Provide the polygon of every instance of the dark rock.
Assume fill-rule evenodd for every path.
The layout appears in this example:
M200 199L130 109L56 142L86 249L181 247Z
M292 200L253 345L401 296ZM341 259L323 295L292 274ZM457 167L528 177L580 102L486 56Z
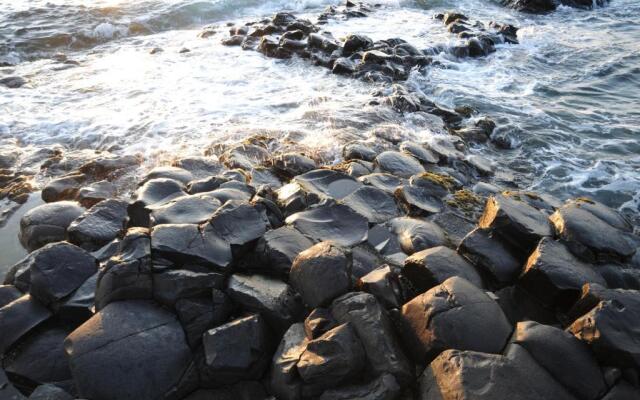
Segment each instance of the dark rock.
M29 331L46 320L51 316L51 312L29 295L25 295L1 308L0 309L0 324L3 328L0 332L0 353L5 353L8 348Z
M258 256L259 265L257 266L260 270L265 269L272 271L280 275L288 275L294 260L298 254L312 246L313 242L293 228L287 226L268 231L261 237L256 246L255 252Z
M308 340L305 336L304 328L302 323L297 323L291 325L283 337L276 351L271 364L270 383L271 390L279 399L288 400L299 400L301 397L302 383L297 370L297 364L303 352L305 351Z
M221 41L222 44L226 46L239 46L243 43L245 39L245 35L233 35L232 37L226 38Z
M187 190L189 194L196 194L200 193L213 191L219 188L221 184L229 181L229 179L216 176L210 176L212 177L204 178L199 180L191 181L187 186Z
M327 390L320 396L319 400L352 400L356 399L379 400L390 400L397 399L401 389L393 375L387 374L383 374L369 382L362 384L355 384Z
M191 224L167 224L154 227L151 233L151 246L154 258L161 262L165 260L178 265L191 264L223 269L229 266L232 260L231 249L229 243L220 237L218 232L214 230L211 226L201 227Z
M545 324L558 324L555 311L546 307L536 298L531 295L521 287L516 285L506 287L495 292L498 303L513 326L519 321L534 321Z
M244 310L261 314L275 331L283 332L294 322L298 321L302 315L303 307L299 298L289 285L279 280L258 275L252 275L234 274L229 279L226 292L235 303L241 305Z
M365 144L357 142L353 142L344 146L342 152L344 160L358 160L373 161L377 155L376 150L370 147Z
M269 187L274 190L282 187L282 183L278 177L270 169L263 167L259 167L255 168L252 168L250 172L251 176L251 185L256 188L263 186Z
M476 227L472 221L451 211L444 211L433 216L432 221L443 229L452 245L456 247L460 245L464 237Z
M112 198L116 196L117 189L115 185L108 181L104 180L82 187L78 192L76 198L81 205L86 208L90 208L102 201Z
M321 242L300 253L293 263L289 277L291 285L301 295L303 300L309 307L314 308L328 304L333 299L349 291L351 284L350 272L351 266L351 253L330 242Z
M321 198L327 197L339 200L351 194L362 186L357 180L350 176L341 172L327 169L317 169L295 177L293 181L297 183L307 192L312 193Z
M431 151L417 143L411 142L403 142L400 146L401 151L410 155L418 160L422 163L431 164L437 164L440 158Z
M128 155L119 156L107 154L98 157L80 166L79 171L82 173L92 177L96 180L111 179L120 175L129 169L136 167L142 162L140 156Z
M509 7L519 11L536 14L540 14L547 13L556 9L556 3L552 0L505 0L505 4Z
M110 199L112 200L105 200L95 205L71 223L67 230L67 234L69 241L83 248L88 251L94 251L102 247L120 235L124 229L127 212L127 203L120 200Z
M613 227L619 230L631 233L633 230L631 223L622 215L617 211L593 200L585 198L580 198L569 201L567 205L575 205L575 207L585 210L589 212Z
M147 207L154 205L158 205L166 203L185 194L183 184L176 180L165 178L159 178L157 179L150 179L139 188L136 192L136 201Z
M541 238L552 235L551 227L546 217L546 215L523 201L520 201L513 197L500 194L490 197L487 201L484 212L479 222L479 227L485 229L490 229L496 232L509 242L526 252L534 248Z
M348 58L342 57L336 60L333 64L332 71L335 74L344 75L348 75L352 74L356 71L357 67L355 63Z
M191 354L186 342L183 330L175 316L151 302L143 301L123 301L110 304L68 336L65 342L65 348L69 361L74 382L80 396L92 399L145 399L160 398L179 382L190 362ZM96 380L97 375L102 379Z
M238 168L246 170L250 170L255 167L264 164L270 157L269 151L263 147L251 144L242 144L225 151L220 157L220 161L229 168Z
M72 200L74 199L85 182L87 178L84 174L73 174L70 175L54 179L48 182L42 190L41 195L43 200L48 203L51 202L55 202L63 200Z
M379 154L374 160L374 164L379 171L389 173L400 177L407 178L419 173L424 172L424 169L418 160L407 154L395 151L386 151Z
M70 330L57 327L52 327L47 329L39 330L29 335L3 360L4 370L16 381L24 380L28 382L50 383L67 381L71 379L71 375L65 353L63 343Z
M274 170L281 175L289 178L306 173L316 168L316 162L310 158L300 154L291 153L275 156L272 161Z
M402 272L404 276L408 279L418 292L423 292L430 289L435 286L441 284L449 278L456 276L463 278L480 289L484 286L481 277L472 265L454 251L444 246L438 246L415 253L406 259Z
M588 302L595 303L593 308L573 322L567 329L579 339L590 345L599 361L604 364L626 368L640 369L640 345L637 339L637 333L640 329L640 292L632 290L611 290L601 289L599 294L601 298L596 298L598 293L588 294L592 299L581 299L582 304Z
M173 167L178 167L191 173L194 179L201 179L216 175L222 172L223 168L221 164L213 158L196 156L192 157L188 157L177 160L173 163Z
M606 392L606 387L601 370L590 349L571 334L561 329L546 325L542 325L531 321L517 323L514 335L514 343L520 345L543 367L560 383L578 398L592 400L599 399Z
M57 307L56 312L60 318L71 323L78 322L83 322L90 318L93 314L93 309L95 301L95 293L97 288L98 272L88 279L66 299Z
M511 333L512 327L496 302L480 289L462 278L453 277L410 301L402 307L402 315L412 340L411 353L417 361L428 363L443 351L448 349L471 350L492 353L500 353L505 345Z
M155 300L162 304L173 307L178 300L184 298L208 296L212 289L222 289L224 285L224 275L216 273L200 273L187 270L170 270L165 272L153 274L153 296Z
M317 207L291 215L286 219L286 223L292 226L307 236L317 240L330 240L339 245L346 246L351 246L367 240L368 223L366 219L346 206L337 204L330 204Z
M14 89L19 88L27 84L27 80L21 77L15 76L8 76L10 77L0 78L0 85L4 86L7 88Z
M392 232L397 236L397 239L403 251L408 255L436 246L445 245L447 241L445 233L438 225L430 221L407 217L393 218L387 224Z
M259 379L265 371L272 356L272 345L269 331L262 317L258 314L235 320L203 333L203 342L207 368L216 383L223 384L229 384L245 379Z
M368 233L367 244L373 248L377 253L383 257L385 261L395 265L402 265L407 257L407 256L402 249L399 239L395 232L389 228L388 224L376 225L371 228ZM368 268L365 274L376 268L378 266L373 264L372 268Z
M390 373L402 384L406 383L411 380L413 376L412 367L404 354L394 333L392 323L389 317L373 295L365 293L349 293L333 301L330 312L339 323L345 323L349 322L362 342L367 358L368 364L373 371L378 374Z
M265 211L262 207L248 203L235 201L228 201L216 211L208 222L204 232L211 231L218 237L222 238L234 248L240 248L253 242L262 237L270 226L270 224Z
M401 280L402 279L397 268L392 267L388 265L384 265L367 274L358 280L357 287L361 290L373 294L382 303L388 308L399 308L407 299L413 297L407 293Z
M60 202L52 203L41 205L30 210L24 215L20 221L20 243L30 252L50 243L64 240L66 231L70 224L84 212L84 209L74 202L62 201Z
M156 167L149 171L141 183L145 183L151 180L158 179L170 179L176 181L185 185L194 179L193 175L188 171L182 168L170 166L163 166L159 167Z
M304 322L304 332L309 340L315 339L337 326L337 325L328 309L324 308L315 308L307 317Z
M592 262L597 261L626 261L636 252L636 248L627 237L625 232L615 228L589 211L583 206L582 207L575 203L569 203L559 209L549 218L554 225L557 236L567 243L572 252L581 258Z
M365 362L365 353L358 338L348 323L337 326L316 339L309 341L297 364L297 368L300 375L305 382L314 384L320 387L329 388L360 374Z
M639 398L640 394L640 390L627 382L622 380L614 385L609 392L601 400L631 400Z
M51 384L45 384L37 387L28 398L30 400L72 400L75 398L61 388Z
M11 285L0 285L0 308L1 308L19 298L23 296L23 293L16 288L15 286Z
M347 35L343 44L343 55L348 56L356 52L366 50L373 46L373 42L368 36L351 34Z
M582 286L587 283L595 283L601 285L606 285L605 279L591 266L581 261L571 254L564 244L549 238L543 238L526 263L521 278L521 283L528 291L536 296L546 304L559 306L564 309L570 307L580 296Z
M418 384L419 399L424 400L461 399L487 400L506 399L537 400L555 399L560 400L575 400L544 368L538 365L525 350L515 344L506 355L490 354L472 351L448 350L443 352L429 365L420 378Z
M399 215L399 210L392 196L380 189L373 187L369 187L365 186L358 189L343 199L343 203L367 219L371 224L384 222Z
M214 198L215 198L223 204L229 201L233 201L240 202L247 201L251 200L252 194L245 190L240 190L236 188L221 188L208 192L202 193Z
M58 301L70 294L84 283L90 277L97 272L98 262L93 256L80 248L66 242L59 242L45 246L30 255L30 294L44 304L49 305Z
M179 319L185 331L190 346L194 350L201 342L203 333L209 329L222 324L226 322L231 315L233 310L233 304L227 295L220 290L213 289L211 295L207 297L187 298L178 299L175 303L175 309Z
M339 44L334 41L333 38L325 36L321 34L311 33L308 38L308 46L313 49L321 50L328 54L331 53L339 48Z
M193 195L179 197L169 202L157 207L151 207L152 211L151 214L154 220L155 224L199 224L209 219L215 211L219 209L222 204L217 198L209 193L202 193Z
M372 174L366 175L357 179L367 185L370 185L391 194L394 194L397 188L407 182L406 181L394 175L383 173L374 173Z
M213 399L220 400L265 400L270 399L265 392L263 387L259 382L251 381L244 381L233 385L217 389L199 389L185 397L183 400L209 400Z
M397 188L394 194L403 210L410 216L428 216L432 214L439 213L443 208L443 203L439 195L428 189L420 186L404 185Z
M599 265L597 268L597 272L603 277L606 282L607 287L615 289L629 289L640 290L640 269L634 268L627 268L614 264L609 264L605 265Z
M522 262L518 259L514 253L498 236L494 236L492 232L488 230L478 228L469 233L462 241L458 247L458 252L466 258L477 267L483 271L488 279L494 287L503 287L515 281L520 273L522 266Z

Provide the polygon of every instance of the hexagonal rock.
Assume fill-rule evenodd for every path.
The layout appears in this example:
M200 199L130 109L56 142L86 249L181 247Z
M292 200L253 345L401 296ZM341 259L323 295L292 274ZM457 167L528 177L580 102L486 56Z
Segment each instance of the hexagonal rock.
M574 203L569 203L556 211L549 219L554 225L557 236L567 243L572 252L581 258L591 262L600 261L626 261L636 252L636 248L628 237L628 233L614 227L590 212L586 208Z
M29 269L31 286L29 290L31 295L46 305L56 302L68 295L78 288L90 277L97 272L98 262L91 254L76 246L66 242L59 242L50 244L38 250L30 255Z
M214 213L208 223L209 227L219 237L234 246L243 246L261 237L270 226L269 221L264 210L261 206L243 202L233 201L228 201Z
M235 320L207 331L203 335L203 343L207 369L219 384L224 385L243 380L259 379L265 371L272 356L272 344L269 330L261 315L257 314Z
M200 194L181 196L169 202L156 207L151 207L152 211L151 214L155 224L178 224L187 223L196 224L201 223L209 219L215 211L219 209L222 204L217 198L208 193L200 193Z
M256 246L255 252L258 256L259 263L258 268L263 270L263 268L281 275L288 275L293 262L299 253L307 249L313 245L312 241L295 229L286 226L267 231L259 240Z
M76 197L77 201L85 208L90 208L101 201L116 197L117 187L111 182L102 180L91 184L80 189Z
M402 307L402 316L413 342L411 349L417 361L428 362L447 349L471 350L492 353L500 353L505 345L511 333L512 327L496 302L480 289L462 278L453 277L411 300Z
M594 283L606 286L606 282L593 266L585 263L576 258L562 243L549 238L543 238L529 258L524 268L520 281L523 286L547 305L557 305L568 309L579 296L583 285L587 283Z
M305 335L304 327L302 323L296 323L291 325L284 335L273 357L270 370L270 386L271 390L279 399L290 400L297 400L301 398L302 383L297 370L297 364L303 352L305 351L308 340Z
M501 287L508 285L516 280L522 268L522 263L516 256L513 251L499 236L495 235L489 230L482 229L478 228L469 233L462 241L458 247L458 252L482 270L494 286Z
M261 313L272 327L277 331L283 332L294 322L302 317L303 307L299 297L291 287L285 283L277 279L256 275L234 274L229 278L226 291L230 298L237 304L241 305L244 309L248 311Z
M67 234L69 241L83 248L88 251L95 251L113 240L125 229L125 220L127 216L127 203L120 200L110 199L98 203L88 210L75 220L71 224L67 230Z
M319 337L308 342L306 349L301 355L297 365L298 372L304 381L325 388L329 388L361 373L365 360L365 353L358 338L348 323L337 326Z
M249 170L256 166L261 165L267 161L270 157L269 151L263 147L250 144L241 144L224 152L219 158L222 163L229 168L240 168L245 170Z
M50 311L29 295L27 294L1 308L0 309L0 324L3 328L0 332L0 353L4 353L8 348L25 334L38 325L46 320L52 315Z
M169 166L158 166L160 167L155 167L149 171L142 181L144 183L154 179L170 179L181 183L185 185L193 179L193 175L188 171L184 169L179 167Z
M371 223L379 223L384 222L392 218L399 216L399 209L395 202L393 197L384 191L378 188L365 186L358 189L343 199L343 203L367 219Z
M272 166L277 173L285 177L292 177L306 173L316 168L316 162L312 159L303 155L295 153L287 153L276 156L272 160Z
M67 201L44 204L30 210L20 219L20 234L19 238L22 245L30 252L50 243L64 240L67 229L72 222L81 215L85 210L76 203Z
M326 197L332 198L338 200L347 196L363 185L356 179L342 172L328 169L316 169L297 176L292 180L297 183L307 192L312 193L321 198Z
M444 246L438 246L415 253L406 259L402 272L405 277L409 280L418 292L423 292L443 282L451 277L457 276L465 279L477 287L482 289L483 285L481 277L472 265L454 251Z
M553 232L546 215L537 209L524 202L503 194L499 194L491 197L487 200L484 212L479 222L480 228L493 230L499 234L505 239L524 251L527 252L533 248L539 241L542 237L551 236Z
M73 377L79 396L97 400L121 399L126 400L151 399L160 398L181 379L191 360L191 353L185 339L184 332L175 315L148 301L121 301L110 304L70 334L65 341L65 349L68 356Z
M399 243L405 254L410 255L429 248L444 245L447 243L445 232L437 225L431 221L414 218L404 217L391 219L387 224L392 232L396 234Z
M234 306L229 297L222 290L213 289L209 296L205 297L187 298L180 299L176 301L175 306L176 313L185 331L190 346L194 349L198 347L202 340L202 334L209 329L222 324L228 320L232 313Z
M491 354L472 351L447 350L440 354L424 371L418 382L418 391L420 400L506 400L510 399L527 400L577 400L558 383L554 379L545 369L537 364L525 350L514 344L505 355Z
M213 288L222 289L224 285L225 276L221 274L212 272L208 273L202 273L185 270L171 270L160 273L156 273L152 275L153 285L153 296L155 300L162 304L173 307L179 299L193 297L208 296Z
M390 194L394 194L395 190L400 186L406 183L406 179L400 178L394 175L386 173L374 173L365 175L358 178L358 180L368 185L375 187L384 191Z
M185 188L182 182L167 178L157 178L146 181L136 192L136 202L142 204L147 207L153 205L157 205L169 202L171 200L186 194L184 190Z
M397 308L404 304L405 300L412 297L413 293L409 294L401 281L400 270L399 268L387 265L383 265L364 276L358 280L357 285L358 289L372 294L388 308Z
M543 367L560 383L577 397L581 399L592 400L598 399L606 392L607 388L599 365L587 345L577 339L570 333L558 328L530 321L518 323L514 334L513 341L527 350L537 363Z
M319 400L343 400L364 399L387 400L397 399L400 393L401 389L396 379L391 374L383 374L378 377L364 384L353 384L327 390L320 396Z
M330 204L311 208L306 211L299 212L290 216L286 219L286 223L292 226L307 236L317 240L321 240L332 241L339 245L346 246L351 246L362 242L367 239L368 226L368 221L360 215L346 206L337 204Z
M379 171L389 173L400 177L407 178L411 177L411 176L425 171L420 162L408 154L396 151L386 151L379 154L374 160L374 164Z
M151 247L154 260L165 262L174 263L178 265L193 264L216 268L225 269L232 261L231 247L227 241L221 238L215 230L209 225L200 226L193 224L167 224L154 227L151 233Z
M589 344L599 360L606 365L618 366L624 368L640 369L640 343L637 339L637 334L640 330L640 292L633 290L608 290L600 287L594 294L584 293L581 302L595 304L591 309L572 323L567 329L579 339Z
M373 295L366 293L349 293L333 301L330 311L335 320L341 323L350 323L358 336L365 350L368 364L373 371L378 374L390 373L402 384L406 384L413 379L413 368L403 351L395 334L391 320L382 306Z
M441 198L428 189L420 186L408 185L404 185L397 188L394 193L395 196L403 210L410 216L428 216L442 211L443 205Z
M304 303L313 308L329 304L335 298L348 292L351 285L350 271L351 267L351 253L331 242L321 242L300 253L293 263L289 276L290 284L302 296Z

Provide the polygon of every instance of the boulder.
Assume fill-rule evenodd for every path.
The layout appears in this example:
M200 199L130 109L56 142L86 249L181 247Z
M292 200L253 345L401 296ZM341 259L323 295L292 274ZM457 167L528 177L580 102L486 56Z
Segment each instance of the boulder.
M271 335L264 319L257 314L235 320L207 331L203 335L203 343L207 370L212 378L212 383L229 384L246 379L259 379L264 373L272 356Z
M528 291L536 296L547 305L554 305L566 309L572 305L579 297L583 285L587 283L595 283L601 285L606 285L605 281L599 273L592 266L579 260L569 251L565 245L550 238L543 238L526 263L520 279L521 283Z
M348 323L337 326L321 336L308 342L306 349L301 355L297 365L298 372L304 381L327 389L347 380L352 377L359 376L365 362L365 353L358 338Z
M185 188L183 182L167 178L159 178L155 179L149 179L136 191L135 196L136 202L148 207L154 205L158 205L166 203L185 194L184 190Z
M291 325L284 335L272 359L270 371L270 389L279 399L286 400L298 400L301 398L302 384L297 368L297 364L303 352L305 351L308 340L305 336L305 331L302 323L296 323Z
M8 400L24 400L26 399L18 389L10 382L3 369L0 367L0 398Z
M364 275L381 264L385 262L395 265L402 265L407 257L402 248L398 236L390 228L387 224L380 224L372 227L369 231L367 244L372 247L374 251L383 257L383 261L377 265L370 265L364 273Z
M90 277L77 289L57 306L55 312L62 320L74 323L78 323L83 322L90 318L93 314L93 308L95 304L95 295L97 287L97 283L99 272Z
M32 329L48 319L51 315L50 311L29 295L27 294L1 308L0 309L0 324L3 328L0 332L0 354L5 353L15 342Z
M525 202L503 194L492 196L487 200L484 212L479 222L479 227L485 229L491 229L518 248L527 253L536 246L540 239L543 237L552 235L551 227L545 214Z
M399 210L392 196L380 189L373 187L364 186L354 191L343 199L343 203L367 219L368 222L372 224L385 222L390 219L399 216Z
M342 172L328 169L316 169L295 177L292 182L298 183L306 192L311 193L320 198L332 198L338 200L343 198L351 194L363 185L354 178Z
M404 142L398 147L401 151L410 155L418 160L424 164L437 164L439 161L439 157L430 150L423 146L417 143L413 142Z
M280 175L286 178L289 178L306 173L316 168L316 162L312 159L303 155L295 153L287 153L276 156L272 160L272 165L274 170Z
M441 212L443 208L443 203L440 196L437 195L432 191L424 187L411 185L404 185L397 188L394 194L404 212L410 216L427 216Z
M607 389L601 370L593 354L585 343L581 342L570 333L558 328L530 321L518 323L513 338L513 342L523 347L535 359L538 364L546 369L551 375L577 398L588 400L600 399Z
M209 193L202 193L193 195L181 196L169 202L156 207L151 207L154 224L199 224L209 219L215 211L219 209L222 204L217 198Z
M319 400L392 400L397 399L400 394L401 388L395 378L390 374L383 374L378 377L368 382L361 384L346 385L338 388L334 388L327 390L320 396Z
M222 290L213 289L211 293L206 297L184 298L178 299L175 303L175 309L179 319L185 331L188 343L193 350L201 344L203 333L213 327L221 325L226 322L233 312L233 304L227 295Z
M148 301L122 301L111 303L69 335L65 341L65 350L68 357L73 378L79 396L96 400L125 399L151 399L160 398L179 382L190 363L191 353L185 339L184 332L175 315Z
M444 230L449 241L455 247L459 246L465 236L474 229L477 228L473 221L452 211L446 211L446 210L433 216L431 220L433 222L439 226Z
M336 322L328 309L324 308L314 308L304 321L304 332L309 340L315 339L337 326Z
M221 274L213 272L205 273L194 272L187 270L178 269L176 270L170 270L160 273L156 273L152 275L153 298L158 302L172 308L178 300L184 298L199 297L208 296L212 289L223 289L225 277Z
M67 242L60 242L46 245L30 255L30 294L45 305L50 305L57 302L71 293L83 284L86 280L97 272L98 262L93 256L80 248Z
M413 291L408 288L401 275L399 268L387 265L383 265L360 278L357 283L357 288L361 290L374 295L382 303L388 308L398 308L402 306L406 300L414 296Z
M116 196L117 190L116 185L106 180L102 180L83 187L78 191L76 198L81 205L86 208L90 208L101 201L113 198Z
M220 237L218 232L210 225L200 226L193 224L167 224L154 227L151 233L151 248L154 260L164 263L180 265L190 264L222 269L223 270L228 267L232 260L231 248L228 242Z
M469 350L491 353L501 353L512 331L512 327L496 302L480 289L462 278L452 277L441 284L414 298L402 307L402 318L409 332L411 353L417 361L429 363L443 351L448 349Z
M41 195L42 199L47 203L60 201L63 200L72 200L74 199L85 182L87 178L84 174L73 174L53 179L46 184L42 190Z
M49 243L61 241L65 239L66 231L70 224L84 212L84 209L74 202L64 201L51 203L38 206L28 211L20 220L20 243L29 251L35 250Z
M274 190L278 189L283 185L281 180L273 173L271 169L263 167L257 167L250 170L251 179L250 183L254 188L258 188L264 186L268 187Z
M366 144L357 142L352 142L344 146L342 152L343 158L346 160L356 160L373 161L378 153L374 148L370 147Z
M397 177L397 176L385 173L371 173L373 174L363 175L357 179L367 185L370 185L377 188L382 190L390 194L394 194L397 188L407 182L405 179Z
M67 231L68 240L88 251L93 251L97 250L113 240L123 232L127 215L127 203L123 201L110 199L112 200L105 200L95 205L71 223Z
M228 280L226 292L235 304L239 304L244 310L261 314L276 332L283 332L293 323L299 320L302 316L303 307L299 297L288 284L276 279L257 275L234 274Z
M373 46L373 41L369 37L362 35L350 34L345 37L343 45L342 51L345 56L348 56L354 53L359 51L366 50Z
M384 309L373 295L365 293L349 293L333 301L330 311L335 320L342 324L350 323L363 345L367 358L367 362L373 372L377 374L389 373L395 377L400 384L405 384L412 380L413 376L412 366L406 357L395 335L391 320Z
M433 247L444 245L447 243L445 232L437 225L431 221L414 218L404 217L391 219L387 224L390 230L395 234L400 245L404 253L408 255Z
M192 181L187 185L187 189L188 193L193 195L195 194L214 191L219 188L221 184L229 181L229 179L218 176L209 176L211 177L204 178L197 180Z
M263 269L280 275L288 275L294 260L298 254L312 246L313 242L296 230L287 226L267 231L259 240L256 246L255 252L259 262L255 267L261 270Z
M261 206L248 203L233 201L228 201L216 211L208 222L208 228L204 229L215 233L216 236L222 238L234 247L241 247L249 244L262 237L270 226L265 210Z
M480 276L473 266L453 250L443 246L438 246L415 253L406 259L401 273L408 279L418 292L423 292L433 287L442 283L448 279L455 276L463 278L472 284L479 288L483 288L483 282Z
M487 279L493 287L503 287L510 284L516 280L522 268L522 262L518 258L516 253L499 236L495 235L489 230L477 228L464 237L458 248L458 253L462 255L482 271Z
M332 241L341 246L351 246L362 242L367 239L368 221L363 217L345 205L335 204L330 204L312 208L306 211L299 212L292 215L286 219L286 223L292 226L305 235L313 239L321 241L324 240Z
M374 161L374 165L380 172L384 172L404 178L408 178L414 175L425 171L420 162L411 156L401 152L395 151L385 151L377 155Z
M223 167L215 158L198 156L192 156L190 157L182 158L173 162L173 166L181 168L191 173L194 179L201 179L222 173Z
M270 157L269 151L264 147L251 144L247 144L243 143L232 148L224 152L219 158L222 163L229 168L238 168L246 170L250 170L254 167L264 164Z
M294 261L289 276L290 284L302 297L305 304L312 308L327 305L335 298L349 291L351 284L350 272L351 266L351 253L331 242L321 242L300 253Z
M555 1L551 0L506 0L505 4L509 7L519 11L535 14L541 14L550 12L555 10L557 6Z
M614 227L590 212L585 207L581 207L575 203L569 203L556 211L549 219L553 224L557 236L566 242L571 251L579 257L590 262L623 261L629 260L636 251L636 248L628 238L628 233Z

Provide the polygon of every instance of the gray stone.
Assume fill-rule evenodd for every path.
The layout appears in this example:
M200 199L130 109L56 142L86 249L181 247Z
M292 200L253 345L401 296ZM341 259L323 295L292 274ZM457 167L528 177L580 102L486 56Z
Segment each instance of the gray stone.
M433 287L442 283L451 277L457 276L465 279L478 288L483 288L483 283L481 277L472 265L454 251L444 246L439 246L415 253L406 259L402 272L412 284L418 292L423 292Z
M3 328L0 332L0 354L5 352L13 344L32 329L46 320L51 316L51 312L43 306L36 300L27 294L1 308L0 309L0 324Z
M53 179L46 184L42 190L41 195L42 199L47 203L60 201L63 200L72 200L74 199L85 182L87 178L84 174L72 174L62 177Z
M30 252L50 243L64 240L66 231L70 224L84 212L84 209L74 202L62 201L61 202L51 203L38 206L28 211L20 220L20 243Z
M176 301L175 306L176 312L185 331L190 347L195 350L201 342L203 333L209 329L221 325L226 322L233 312L233 304L227 295L222 290L213 289L209 296L205 297L189 298L183 298Z
M304 332L309 340L315 339L323 335L323 334L337 326L336 322L328 309L324 308L314 308L304 321Z
M110 199L112 200L105 200L95 205L73 221L67 230L67 234L69 241L79 246L88 251L94 251L102 247L113 240L123 232L127 215L127 203L123 201Z
M229 181L229 178L224 178L217 176L212 176L210 177L192 181L187 185L187 189L188 193L193 195L195 194L214 191L219 188L221 184Z
M374 173L359 177L358 180L362 182L367 185L370 185L377 188L382 190L390 194L394 194L397 188L402 185L406 183L406 180L391 174L383 173Z
M431 221L414 218L404 217L391 219L388 223L389 228L397 237L397 239L404 253L408 255L433 247L445 245L447 241L445 233L440 227Z
M72 400L75 398L61 388L51 384L45 384L37 387L31 394L28 399L31 400Z
M306 211L299 212L290 216L286 219L286 223L292 226L310 238L317 240L330 240L339 245L346 246L351 246L362 242L367 239L368 226L368 221L360 215L346 206L337 204L331 204L312 208Z
M438 213L443 210L443 203L440 196L426 188L420 186L404 185L397 188L394 194L403 210L410 216L427 216Z
M395 202L393 197L384 191L378 188L365 186L358 189L344 198L343 203L367 219L372 224L384 222L399 215L399 209Z
M292 177L306 173L316 168L316 162L312 159L303 155L295 153L287 153L276 156L272 160L272 165L275 171L282 176L291 178Z
M319 198L332 198L338 200L343 198L349 195L358 189L362 185L356 179L342 172L328 169L316 169L295 177L292 182L298 183L307 193L312 193Z
M417 143L413 142L403 142L399 147L401 151L406 153L412 156L418 160L422 163L429 164L437 164L439 161L439 157L430 150L424 147Z
M279 399L286 400L300 400L302 391L302 382L298 373L297 364L303 352L305 351L308 340L305 336L305 331L302 323L297 323L291 325L283 337L272 359L270 371L270 386L271 390Z
M76 198L81 205L86 208L90 208L101 201L116 197L117 190L116 185L108 181L104 180L82 187L78 192Z
M167 306L173 307L178 300L184 298L208 296L212 289L223 289L225 277L221 274L213 272L206 273L202 273L185 270L170 270L160 273L156 273L152 275L153 296L156 301Z
M182 196L156 207L154 206L150 207L152 211L151 214L156 225L161 224L199 224L209 219L215 211L219 209L222 204L217 198L208 193L203 193L199 194Z
M260 239L256 246L255 252L257 255L259 263L256 267L261 270L264 269L274 272L280 275L288 275L294 260L300 253L313 245L312 241L293 228L286 226L276 229L267 231Z
M384 172L404 178L408 178L419 173L424 172L424 169L418 160L407 154L395 151L386 151L381 153L375 158L374 163L376 167L380 172Z
M369 382L362 384L355 384L343 386L339 388L330 389L326 391L320 396L319 400L393 400L398 398L401 388L395 378L389 374L383 374Z
M155 179L170 179L181 183L185 185L194 179L193 175L188 171L184 169L179 167L169 166L159 166L161 167L156 167L149 171L143 180L142 184Z
M12 285L0 285L0 308L1 308L23 296L23 293L14 286Z
M208 223L208 227L205 231L209 230L233 246L244 246L262 237L270 226L265 210L261 206L248 203L233 201L228 201L214 213Z

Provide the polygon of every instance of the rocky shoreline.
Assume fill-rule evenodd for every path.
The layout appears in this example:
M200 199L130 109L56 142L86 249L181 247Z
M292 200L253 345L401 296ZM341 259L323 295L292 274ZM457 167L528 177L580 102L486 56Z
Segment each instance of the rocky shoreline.
M484 158L468 152L470 143L508 144L491 134L496 124L468 109L447 110L433 104L405 83L410 70L435 67L427 53L398 38L377 42L358 34L338 40L320 28L328 18L361 18L376 8L351 2L328 10L313 23L282 12L267 20L232 27L227 43L278 58L300 56L337 74L384 84L373 99L404 113L419 113L439 120L447 133L423 142L408 141L387 132L346 143L338 160L265 135L251 135L239 143L219 143L196 157L181 158L133 180L142 159L105 153L87 159L68 157L54 150L34 156L32 162L63 173L46 183L40 194L45 203L28 211L20 220L20 242L29 254L10 268L0 288L0 399L112 400L141 399L346 399L389 400L517 399L618 400L640 399L640 239L637 228L618 212L585 197L563 202L546 194L521 191ZM495 23L485 24L453 12L436 16L466 44L448 49L453 57L482 57L496 50L495 44L516 40L517 27ZM33 189L28 178L38 172L16 168L17 156L0 152L5 188L0 195L19 205Z

